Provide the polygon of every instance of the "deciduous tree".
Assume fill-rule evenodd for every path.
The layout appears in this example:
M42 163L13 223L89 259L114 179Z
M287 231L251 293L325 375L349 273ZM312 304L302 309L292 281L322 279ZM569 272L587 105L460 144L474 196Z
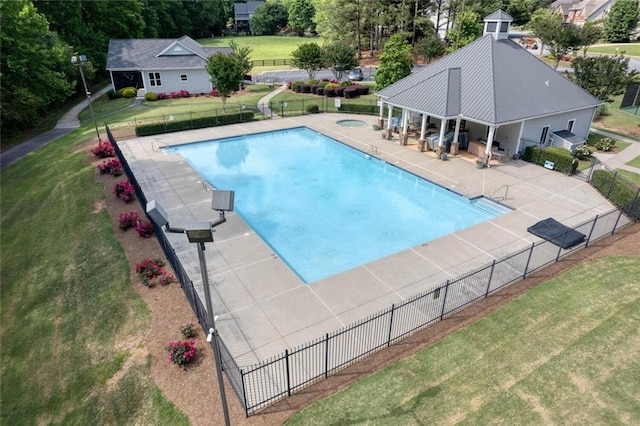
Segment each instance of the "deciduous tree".
M233 92L237 90L244 75L243 70L243 66L236 56L220 53L218 53L208 58L206 69L211 76L211 80L215 86L221 97L223 105L223 111L226 111L226 98L230 97Z
M333 72L334 77L337 81L341 81L345 72L358 66L358 61L356 57L356 50L346 42L337 42L326 45L322 48L323 60L323 64Z
M482 34L482 25L479 21L478 16L475 12L467 11L462 16L459 21L455 22L453 27L449 32L448 37L452 43L451 50L452 51L464 46L478 39Z
M612 5L609 13L605 21L605 31L607 42L628 42L632 34L637 28L639 16L639 7L638 0L616 0Z
M301 37L305 31L310 29L315 31L313 19L315 14L315 9L311 1L312 0L292 0L289 7L289 24Z
M295 51L291 53L291 65L297 68L304 70L308 73L309 79L313 79L320 69L324 67L321 47L316 43L305 43L298 46L298 47Z
M577 58L573 61L574 75L575 82L594 96L604 102L611 102L613 96L622 94L630 83L638 77L638 71L628 69L629 59L620 54L612 56L582 57Z
M406 42L403 34L393 34L385 44L383 53L380 58L380 63L375 77L376 89L379 90L388 86L405 77L411 73L413 64L410 45Z
M71 48L60 40L56 34L51 32L45 16L37 12L31 1L22 0L0 2L0 43L2 47L0 58L0 90L2 101L0 105L0 126L4 135L34 126L42 115L46 113L49 106L55 102L64 100L72 93L76 82L75 73L70 61L72 54Z
M427 63L430 63L432 59L440 57L446 53L446 46L443 40L435 33L430 33L420 40L417 44L416 48L417 52L423 55Z
M286 7L282 3L276 2L267 2L257 8L251 19L251 29L254 35L271 35L275 34L287 25L289 13Z

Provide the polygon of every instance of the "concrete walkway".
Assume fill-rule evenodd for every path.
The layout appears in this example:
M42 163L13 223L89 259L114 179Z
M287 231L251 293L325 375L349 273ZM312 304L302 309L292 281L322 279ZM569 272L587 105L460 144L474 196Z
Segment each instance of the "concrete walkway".
M265 116L270 117L275 119L280 117L269 108L268 105L271 99L285 90L286 90L286 85L282 85L258 101L258 108Z
M52 142L81 126L77 115L88 106L88 100L84 99L64 115L58 122L55 128L31 139L4 152L0 157L0 170L13 164L27 155L45 145ZM108 85L91 96L95 99L107 92L112 87Z
M596 155L599 160L611 169L620 169L640 174L640 168L634 167L626 164L640 155L640 141L602 130L592 128L591 132L604 136L620 140L629 143L630 145L622 151L616 154L612 153L597 153Z

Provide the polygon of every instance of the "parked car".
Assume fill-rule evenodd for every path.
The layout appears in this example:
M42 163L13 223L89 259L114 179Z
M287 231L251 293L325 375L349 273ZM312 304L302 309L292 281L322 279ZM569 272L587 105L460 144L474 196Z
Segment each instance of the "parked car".
M349 81L362 81L364 78L363 72L360 68L356 68L347 72L347 77Z

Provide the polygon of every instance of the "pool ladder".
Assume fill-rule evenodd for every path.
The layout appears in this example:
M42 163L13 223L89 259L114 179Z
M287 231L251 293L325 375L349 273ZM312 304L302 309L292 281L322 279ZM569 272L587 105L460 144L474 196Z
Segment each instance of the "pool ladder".
M489 195L489 198L496 200L505 200L507 199L509 186L508 184L504 184L498 188ZM504 196L500 197L494 197L495 194L503 188L505 189L505 191Z
M367 153L378 154L379 152L377 146L371 144L367 151Z

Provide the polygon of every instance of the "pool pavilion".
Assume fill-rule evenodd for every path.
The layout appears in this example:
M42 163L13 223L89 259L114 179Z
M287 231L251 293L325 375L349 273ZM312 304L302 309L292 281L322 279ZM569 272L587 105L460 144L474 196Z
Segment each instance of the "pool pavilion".
M586 141L596 110L602 103L566 77L541 61L517 43L509 39L509 28L512 18L499 9L485 18L483 37L377 92L380 102L378 126L383 129L383 138L392 139L394 131L398 133L401 145L406 145L410 134L418 138L420 150L457 153L458 149L466 150L488 162L493 158L501 162L522 153L528 145L559 146L572 150ZM402 110L401 117L393 116L396 110Z

